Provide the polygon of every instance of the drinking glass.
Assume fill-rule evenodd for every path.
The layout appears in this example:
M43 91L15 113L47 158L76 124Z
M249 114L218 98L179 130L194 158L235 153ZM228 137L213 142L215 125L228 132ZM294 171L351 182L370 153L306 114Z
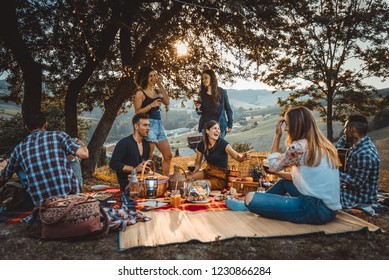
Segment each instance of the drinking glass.
M192 173L193 173L195 169L195 165L194 162L189 162L187 166L187 169Z
M201 95L196 94L194 96L193 94L193 99L195 104L195 108L197 112L202 112L201 106L202 100L200 96Z
M172 190L171 193L170 200L171 204L173 207L177 207L177 206L181 205L181 197L180 190Z

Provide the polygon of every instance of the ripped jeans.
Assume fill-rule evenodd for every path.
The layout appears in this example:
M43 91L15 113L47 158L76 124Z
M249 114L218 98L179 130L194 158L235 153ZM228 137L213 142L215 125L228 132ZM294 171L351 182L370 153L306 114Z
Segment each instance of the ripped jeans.
M301 194L294 185L292 181L281 179L271 188L265 193L256 192L250 202L245 206L252 212L267 218L283 220L289 221L295 223L299 223L314 224L318 225L327 223L331 221L336 217L337 211L332 210L325 205L321 199ZM286 196L287 192L290 196Z

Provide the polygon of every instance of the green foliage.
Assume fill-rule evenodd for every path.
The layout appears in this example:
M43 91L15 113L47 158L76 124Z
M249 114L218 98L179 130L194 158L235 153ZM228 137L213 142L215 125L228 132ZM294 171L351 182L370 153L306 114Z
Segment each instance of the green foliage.
M0 119L0 156L8 156L13 150L16 145L27 136L27 132L23 126L23 121L20 113L15 115L10 118L2 117Z
M22 66L32 60L43 67L44 78L43 103L47 105L67 106L67 130L75 129L77 111L90 111L97 106L109 113L100 115L99 129L94 132L91 142L99 149L104 142L116 116L131 102L135 91L134 75L141 65L151 64L163 79L163 83L171 97L189 97L198 89L200 72L205 68L213 68L218 75L220 83L233 82L237 77L250 78L253 61L257 63L260 70L265 63L269 71L263 74L258 72L253 75L271 85L292 88L290 81L297 78L311 82L313 87L301 92L301 102L304 96L325 99L325 103L314 101L307 105L318 110L329 122L342 117L332 108L340 108L341 101L335 106L335 94L346 95L355 92L368 92L361 82L366 75L388 76L387 46L388 14L387 7L382 0L368 2L353 0L338 1L246 0L235 1L225 0L203 0L200 6L189 1L186 6L180 1L93 1L16 1L17 17L14 22L7 22L18 33L11 38L21 38L32 56L12 56L6 46L19 46L18 42L12 41L5 45L0 37L1 71L8 71L11 93L7 98L20 103L24 96ZM354 71L346 71L344 66L350 57L355 57L366 63ZM180 40L189 44L189 53L184 56L177 56L175 45ZM181 117L174 118L170 116L164 127L168 129L180 127ZM92 153L87 161L95 161L89 166L95 166L97 157ZM358 45L360 40L366 41L367 49ZM120 133L125 133L126 127L120 123ZM231 62L229 53L237 59ZM286 105L296 101L289 99Z
M283 100L279 100L279 105L285 108L295 105L303 105L319 112L322 119L327 122L327 135L329 139L333 138L332 122L344 120L350 112L357 111L369 117L389 105L388 100L381 99L373 87L365 84L364 79L373 76L384 78L389 77L388 43L389 17L388 3L382 0L372 1L347 0L341 1L330 0L326 1L307 0L303 1L279 1L277 26L272 29L270 37L278 43L270 50L272 58L268 64L269 68L259 74L263 82L274 86L281 90L301 88ZM309 86L304 86L295 79L305 82ZM353 66L358 60L358 66Z
M61 107L56 106L58 107L49 107L46 112L47 112L48 130L65 131L65 114L64 109L65 108ZM91 128L91 124L90 121L83 119L79 118L78 123L79 133L78 138L83 139L85 140L87 132Z
M24 139L28 134L24 127L23 120L21 115L22 114L18 113L10 117L0 117L0 155L8 155L12 152L16 145ZM64 131L64 115L63 108L57 107L51 107L47 111L48 130L57 131ZM86 134L86 131L90 128L88 121L82 120L79 122L81 133L79 138Z
M254 148L250 145L252 144L246 143L233 143L232 146L232 148L238 152L238 153L242 153L253 149Z
M375 116L372 121L370 127L371 130L376 130L389 126L389 109L384 109Z

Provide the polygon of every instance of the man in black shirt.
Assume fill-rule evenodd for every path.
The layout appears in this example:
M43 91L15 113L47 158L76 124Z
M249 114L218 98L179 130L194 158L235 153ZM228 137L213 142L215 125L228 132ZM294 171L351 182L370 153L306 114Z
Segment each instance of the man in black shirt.
M133 134L120 140L115 147L110 163L110 167L116 172L121 191L123 192L128 183L128 174L134 170L141 171L143 167L143 163L149 159L150 153L150 147L149 142L145 139L148 135L150 128L150 122L147 114L139 113L134 116L132 120L134 130Z

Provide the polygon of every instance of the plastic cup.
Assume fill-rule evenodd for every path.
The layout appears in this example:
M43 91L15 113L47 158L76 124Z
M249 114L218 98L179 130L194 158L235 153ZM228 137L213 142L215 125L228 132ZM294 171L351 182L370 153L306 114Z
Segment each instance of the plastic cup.
M181 205L181 198L180 191L178 190L173 190L171 193L170 200L171 204L173 207L177 207L177 206Z

